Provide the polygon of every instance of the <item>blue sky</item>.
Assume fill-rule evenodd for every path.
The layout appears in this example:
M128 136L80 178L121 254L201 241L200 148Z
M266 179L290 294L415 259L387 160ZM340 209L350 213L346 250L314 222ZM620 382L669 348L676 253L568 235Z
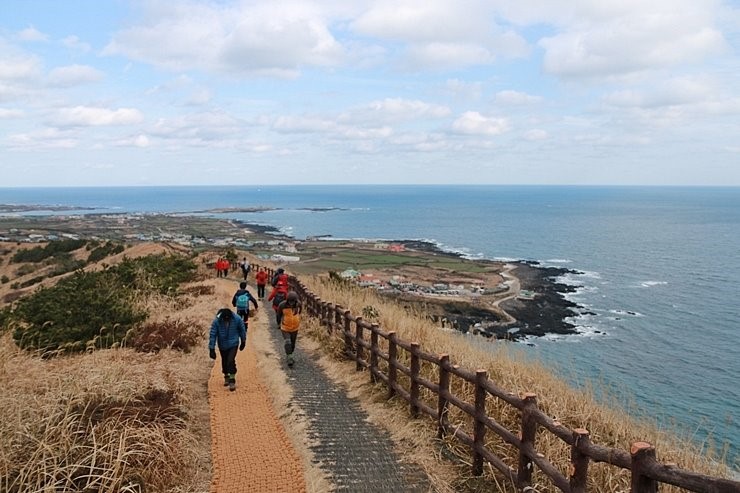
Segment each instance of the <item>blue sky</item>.
M740 6L737 1L691 0L490 0L164 1L0 0L0 186L65 186L243 184L426 183L680 185L740 185Z

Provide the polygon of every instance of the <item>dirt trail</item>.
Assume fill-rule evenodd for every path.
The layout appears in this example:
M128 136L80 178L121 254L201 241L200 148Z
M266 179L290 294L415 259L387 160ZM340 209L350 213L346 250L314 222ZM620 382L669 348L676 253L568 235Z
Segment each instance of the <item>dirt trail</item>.
M273 492L306 492L306 487L302 462L273 409L267 387L262 383L254 348L248 333L246 349L237 355L237 391L231 392L224 386L220 360L216 360L208 385L209 402L211 410L211 423L213 474L211 491L221 493L258 491ZM230 301L236 286L235 281L218 279L215 283L217 296L224 306L230 305ZM268 330L268 319L261 313L256 319L250 319L248 331Z

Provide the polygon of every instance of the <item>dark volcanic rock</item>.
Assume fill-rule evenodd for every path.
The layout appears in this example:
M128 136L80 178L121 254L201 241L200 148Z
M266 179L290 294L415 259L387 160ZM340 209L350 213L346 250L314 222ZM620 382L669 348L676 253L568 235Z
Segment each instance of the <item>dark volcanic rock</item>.
M578 273L567 269L548 267L542 267L530 262L520 262L513 274L519 278L522 289L534 292L536 296L531 300L524 300L514 299L505 301L500 305L503 309L517 319L516 323L496 328L495 333L497 337L518 337L528 335L541 336L547 334L576 334L575 326L564 319L579 313L580 306L564 298L564 294L574 292L576 288L556 281L557 278L567 273ZM506 331L516 326L520 330L512 335Z

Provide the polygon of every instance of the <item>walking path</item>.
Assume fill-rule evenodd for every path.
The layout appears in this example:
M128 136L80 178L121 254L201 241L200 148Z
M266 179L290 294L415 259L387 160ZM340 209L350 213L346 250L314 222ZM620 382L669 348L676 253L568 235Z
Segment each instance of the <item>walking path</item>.
M308 448L312 454L313 467L319 467L333 484L335 491L356 492L425 492L429 490L429 482L425 474L416 466L403 463L394 450L389 434L368 422L368 417L355 400L348 397L346 392L331 381L311 355L301 349L301 333L298 340L294 367L287 367L282 341L269 302L260 303L258 320L250 320L250 330L266 330L271 341L270 353L260 351L257 356L248 336L247 349L237 356L237 390L231 393L224 387L218 359L209 382L209 398L211 405L212 450L214 469L212 492L296 492L307 491L301 461L273 408L267 389L262 382L256 358L278 358L293 393L289 406L293 414L302 417L307 424L305 430Z
M246 349L237 354L237 391L231 392L224 386L220 360L216 359L208 385L209 402L211 410L211 427L213 473L211 492L218 493L267 492L306 492L302 462L291 443L282 424L275 414L268 390L262 382L257 365L254 345L249 344L249 335ZM217 289L221 298L231 299L233 283L218 282ZM255 320L255 327L249 330L266 330L266 324L258 324Z

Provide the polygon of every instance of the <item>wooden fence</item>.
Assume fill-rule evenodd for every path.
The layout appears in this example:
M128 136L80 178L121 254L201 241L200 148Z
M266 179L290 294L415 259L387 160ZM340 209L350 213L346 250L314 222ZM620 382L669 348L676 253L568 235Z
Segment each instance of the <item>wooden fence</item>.
M438 437L452 436L471 450L473 475L481 475L486 461L521 491L531 486L534 465L562 492L582 493L587 491L588 468L591 462L604 462L631 472L631 493L656 493L661 482L695 492L712 493L740 493L740 482L691 472L657 460L655 448L648 442L634 442L629 451L591 443L587 429L570 429L550 417L538 408L536 394L528 393L520 397L497 387L488 377L486 370L471 371L452 364L448 354L435 355L423 351L419 343L400 340L393 331L387 332L337 305L323 301L312 293L296 277L290 277L291 288L298 292L307 314L318 318L328 331L342 338L346 355L356 362L356 370L367 370L373 383L385 383L388 397L399 396L408 403L411 416L428 415L436 422ZM535 438L540 427L554 435L570 447L570 464L568 477L536 450ZM507 429L486 413L487 399L494 397L517 409L520 415L520 429L518 434ZM518 450L518 465L513 468L485 446L485 436L490 431ZM474 387L474 402L466 402L450 392L453 375ZM453 405L472 419L472 434L451 425L447 417ZM421 376L422 362L436 366L437 380L432 381ZM436 408L420 397L423 388L436 397ZM400 383L399 373L403 376L408 388ZM272 269L266 268L269 274L273 274Z

